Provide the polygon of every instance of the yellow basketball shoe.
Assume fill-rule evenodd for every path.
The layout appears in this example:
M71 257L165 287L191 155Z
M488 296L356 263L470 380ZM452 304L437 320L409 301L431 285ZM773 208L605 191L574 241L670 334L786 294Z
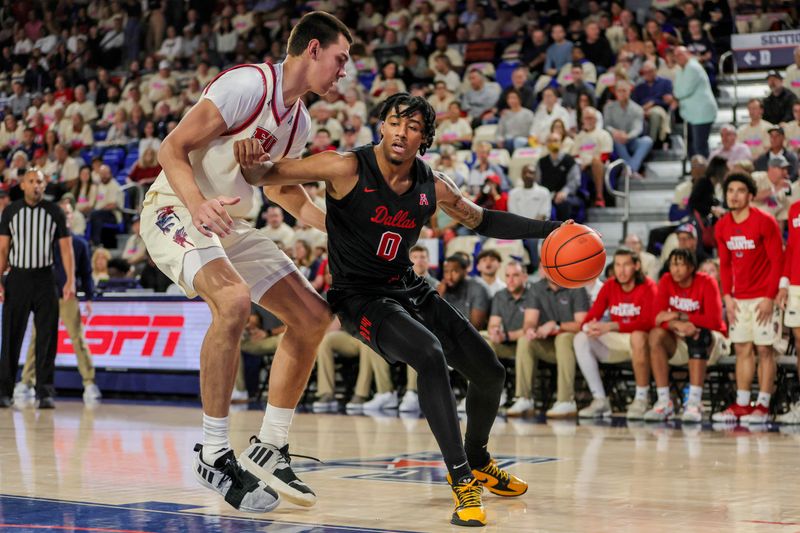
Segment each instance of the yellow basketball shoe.
M482 527L486 525L486 514L483 506L481 497L482 493L482 485L478 482L476 478L469 479L465 478L454 484L451 477L448 473L447 480L452 489L454 501L456 506L451 518L451 523L455 525L473 527Z
M491 459L487 465L479 469L473 469L473 474L478 481L491 492L500 496L509 497L521 496L527 492L528 488L528 483L520 479L506 471L499 468L495 460Z

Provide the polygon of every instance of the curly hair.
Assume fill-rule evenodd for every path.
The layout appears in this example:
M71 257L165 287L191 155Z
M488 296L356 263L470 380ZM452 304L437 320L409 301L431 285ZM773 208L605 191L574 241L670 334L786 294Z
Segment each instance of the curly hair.
M393 110L397 111L398 116L407 118L418 112L422 114L424 123L423 141L419 149L420 155L423 155L432 144L435 136L435 124L436 114L433 108L428 101L419 96L413 96L408 93L398 93L388 97L384 103L379 116L381 121L385 121L390 112ZM401 111L400 106L408 106Z

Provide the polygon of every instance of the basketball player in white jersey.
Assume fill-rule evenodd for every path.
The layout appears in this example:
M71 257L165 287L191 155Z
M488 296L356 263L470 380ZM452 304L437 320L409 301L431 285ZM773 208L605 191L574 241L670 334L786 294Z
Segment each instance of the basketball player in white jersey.
M146 195L141 218L141 234L154 263L191 297L199 294L209 305L213 317L202 346L200 380L203 409L203 444L195 447L194 471L201 484L222 494L235 509L251 512L268 512L277 506L281 498L309 507L317 501L314 492L294 475L289 464L288 431L295 408L307 383L317 348L331 319L328 307L282 251L275 244L243 219L253 211L259 191L244 180L232 146L238 140L256 138L271 161L301 156L308 137L310 118L300 98L309 91L323 96L343 77L352 36L338 19L321 11L304 15L289 36L287 59L281 64L240 65L222 73L205 88L202 98L161 145L158 158L163 170ZM250 439L251 445L236 459L229 441L229 405L240 357L239 341L249 315L252 300L278 316L287 327L272 364L268 403L259 435ZM302 221L324 230L324 212L314 205L301 186L268 189L269 196Z

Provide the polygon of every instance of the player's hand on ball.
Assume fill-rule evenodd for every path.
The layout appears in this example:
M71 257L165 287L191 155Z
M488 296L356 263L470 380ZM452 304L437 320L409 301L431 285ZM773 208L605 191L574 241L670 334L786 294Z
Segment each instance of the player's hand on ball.
M257 139L249 138L235 141L233 148L236 161L245 170L263 166L267 163L270 163L270 157L269 153L265 152L261 144Z
M561 226L565 226L567 225L574 224L574 220L573 219L569 219L563 222L562 222Z
M201 203L194 208L190 208L190 212L192 216L192 221L196 229L209 238L213 233L223 238L231 233L233 226L233 220L227 212L224 207L230 205L235 205L240 201L240 197L232 197L220 196Z

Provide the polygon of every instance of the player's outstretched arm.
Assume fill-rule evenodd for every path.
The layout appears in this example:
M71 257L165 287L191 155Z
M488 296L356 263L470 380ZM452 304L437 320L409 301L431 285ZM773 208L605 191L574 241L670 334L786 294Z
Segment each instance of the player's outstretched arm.
M298 185L312 181L323 181L334 184L341 177L347 175L351 176L355 175L356 163L354 155L328 151L317 154L301 159L283 159L274 163L269 160L269 154L265 153L259 142L255 139L243 139L234 143L234 154L242 169L243 176L248 183L255 186Z
M465 197L450 177L435 170L437 203L449 216L458 222L484 236L503 239L515 239L544 238L561 225L561 221L543 221L530 219L507 212L484 209Z
M189 152L207 145L226 131L227 126L217 107L209 99L201 99L181 121L175 129L166 137L159 150L158 160L165 172L168 182L178 197L191 213L193 225L203 234L210 236L212 231L221 236L228 234L232 225L232 220L225 210L223 205L231 205L238 202L238 198L221 198L206 199L202 194L194 178L189 157Z

